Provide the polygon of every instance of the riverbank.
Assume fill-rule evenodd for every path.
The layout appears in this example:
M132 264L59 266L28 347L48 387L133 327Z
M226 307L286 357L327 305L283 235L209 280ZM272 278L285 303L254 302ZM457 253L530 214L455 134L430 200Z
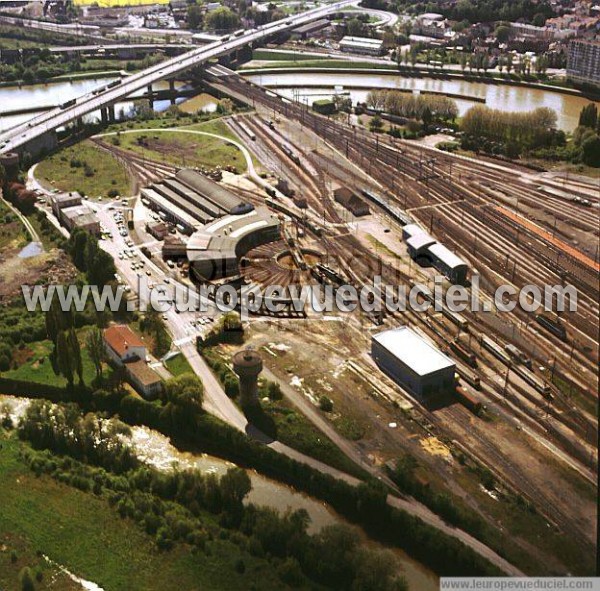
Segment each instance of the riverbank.
M400 76L415 78L425 78L455 80L463 80L469 82L513 86L548 91L585 98L594 101L600 100L600 94L587 93L575 88L528 81L501 78L491 75L475 75L468 73L440 71L436 72L429 69L402 67L398 68L396 64L374 66L376 65L368 63L363 64L339 60L334 64L313 66L301 61L296 62L292 61L290 65L274 67L270 66L249 68L243 67L239 69L239 74L248 75L281 74L300 73L306 74L337 73L342 69L344 74L366 75L370 74ZM325 60L329 62L336 62L336 60ZM466 96L457 98L470 98Z

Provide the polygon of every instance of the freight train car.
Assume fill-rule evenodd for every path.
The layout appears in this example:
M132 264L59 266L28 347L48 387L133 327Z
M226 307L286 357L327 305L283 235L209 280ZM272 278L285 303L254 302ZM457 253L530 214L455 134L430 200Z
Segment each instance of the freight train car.
M453 352L461 359L471 367L476 368L477 366L477 361L476 357L473 353L468 351L462 344L456 341L452 341L449 345Z
M481 414L484 409L483 403L479 400L471 393L465 388L461 386L455 387L455 395L459 402L465 406L469 410L474 414L478 416Z

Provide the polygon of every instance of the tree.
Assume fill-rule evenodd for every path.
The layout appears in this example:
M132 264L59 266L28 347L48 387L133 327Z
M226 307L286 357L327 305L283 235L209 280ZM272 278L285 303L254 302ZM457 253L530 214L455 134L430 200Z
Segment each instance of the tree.
M583 156L583 160L586 165L593 167L600 167L600 135L594 135L584 140L582 144Z
M97 327L93 327L89 333L86 342L86 347L90 358L95 368L97 378L101 379L103 374L103 364L106 359L106 353L103 336L101 330Z
M233 29L239 25L239 17L227 7L221 7L209 12L206 21L209 29L228 31Z
M378 133L382 131L383 127L383 122L380 116L378 115L374 115L376 116L373 116L369 124L369 128L371 132L373 132Z
M510 36L510 27L505 25L501 25L496 28L495 33L497 39L499 43L506 43Z
M347 28L349 36L361 36L363 33L363 23L356 18L353 18L348 21Z
M590 103L581 109L579 120L579 126L581 126L593 129L595 128L598 122L598 114L597 107L594 103Z
M252 487L250 478L245 470L238 467L228 469L226 473L220 480L220 486L224 507L231 512L238 512L242 507L243 500L250 491Z
M29 567L24 567L19 574L19 579L21 591L35 591L34 577L32 572Z
M202 21L203 16L201 7L196 4L188 6L187 15L187 21L189 29L198 29Z

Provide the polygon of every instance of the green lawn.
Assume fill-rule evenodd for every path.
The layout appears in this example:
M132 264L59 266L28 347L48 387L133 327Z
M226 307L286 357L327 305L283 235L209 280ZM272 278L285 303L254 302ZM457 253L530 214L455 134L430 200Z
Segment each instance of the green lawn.
M167 368L174 376L178 376L187 373L194 373L185 356L181 353L176 356L170 359L166 363Z
M169 551L158 551L153 539L132 521L121 518L105 499L60 483L47 476L36 477L19 459L18 452L21 444L13 438L3 437L0 430L0 496L2 503L0 519L0 588L6 591L20 591L17 576L22 567L43 563L35 553L41 552L84 579L92 581L107 591L135 590L140 591L196 590L211 591L252 588L269 590L282 589L282 584L274 576L272 567L244 552L228 540L216 540L208 543L209 555L202 553L193 555L187 546L178 543ZM64 591L78 589L61 578L53 584L49 572L37 589L60 589ZM235 562L242 557L247 568L244 576L235 571ZM216 520L214 516L207 514L201 516L208 523ZM11 554L15 550L18 561L12 564Z
M5 377L13 379L61 387L67 384L66 378L55 374L50 363L49 356L52 350L52 341L44 340L27 344L28 359L17 368L3 373ZM96 376L95 368L86 350L85 340L90 327L85 327L77 331L78 337L81 347L84 384L90 385ZM104 370L104 378L108 377L112 371L107 365Z
M120 147L155 160L167 162L180 166L193 166L213 168L217 166L235 166L239 173L244 173L247 168L245 158L238 148L224 140L201 135L181 133L174 131L141 131L138 133L125 133L120 135ZM214 120L182 127L182 129L202 131L234 139L238 139L222 121ZM141 127L152 128L152 121ZM112 141L109 137L105 141Z
M118 161L105 151L98 148L88 139L77 144L61 150L42 160L36 169L36 177L48 188L56 188L62 191L79 191L86 195L94 198L101 195L105 197L110 190L115 189L122 195L129 195L131 191L131 184L125 168ZM92 176L86 176L86 164L93 170ZM71 166L79 162L82 166Z
M283 443L307 455L345 472L352 474L362 479L367 474L352 461L322 432L309 421L304 415L284 400L279 401L261 403L264 411L274 420L277 427L277 439Z

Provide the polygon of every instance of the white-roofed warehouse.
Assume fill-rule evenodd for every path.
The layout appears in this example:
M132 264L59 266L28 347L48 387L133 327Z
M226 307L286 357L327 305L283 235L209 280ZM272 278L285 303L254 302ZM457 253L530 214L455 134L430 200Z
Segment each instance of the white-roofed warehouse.
M420 396L428 396L451 390L454 386L455 363L424 338L407 326L402 326L395 329L387 330L372 336L371 347L371 353L374 360L384 372L402 387Z

